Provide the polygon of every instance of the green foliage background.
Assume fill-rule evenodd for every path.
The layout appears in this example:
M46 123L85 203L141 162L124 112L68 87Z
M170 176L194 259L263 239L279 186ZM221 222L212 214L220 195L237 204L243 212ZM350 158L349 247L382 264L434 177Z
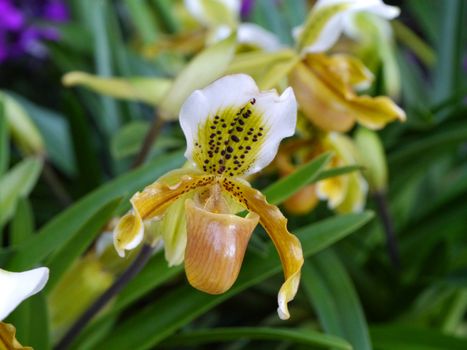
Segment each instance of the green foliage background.
M212 296L198 292L186 283L182 268L168 268L161 252L153 256L145 267L84 330L73 343L72 349L152 349L156 348L281 349L349 349L404 350L467 349L467 202L466 58L466 6L463 0L412 0L401 2L401 20L425 42L413 38L395 24L399 64L402 74L401 104L408 114L408 122L391 124L380 133L387 151L390 179L387 196L400 247L401 267L396 269L389 263L381 221L371 212L374 205L371 198L366 213L335 216L323 205L308 216L289 216L290 229L300 237L306 258L300 290L291 307L292 320L280 321L276 315L276 294L282 280L280 263L272 245L261 231L257 233L247 252L240 276L233 288L223 295ZM44 172L39 174L34 160L22 161L20 151L10 143L5 116L0 108L0 175L20 165L26 170L18 170L25 178L18 183L1 177L2 215L11 210L10 219L1 220L0 267L18 272L42 264L51 268L50 281L45 291L23 303L7 320L16 325L18 340L39 350L53 348L46 299L61 277L92 244L110 218L123 214L129 207L128 197L166 172L183 164L184 140L177 123L166 124L146 163L135 170L130 170L132 160L141 146L153 113L150 107L100 96L83 89L67 89L60 85L61 75L72 70L82 70L104 76L173 76L184 58L168 52L148 61L135 52L140 43L154 41L178 30L177 19L171 13L173 2L166 0L130 1L70 0L74 20L62 28L62 41L50 45L50 59L30 77L31 70L19 63L0 68L0 86L27 111L43 136L48 156L46 163L54 169L71 201L52 192ZM283 1L273 6L271 1L257 0L250 19L277 34L284 42L292 44L290 29L304 21L308 7L304 0ZM327 159L323 156L306 165L291 177L276 182L272 176L257 183L271 202L279 204L302 186L331 175L322 169ZM39 175L37 185L26 189L21 184L35 181Z

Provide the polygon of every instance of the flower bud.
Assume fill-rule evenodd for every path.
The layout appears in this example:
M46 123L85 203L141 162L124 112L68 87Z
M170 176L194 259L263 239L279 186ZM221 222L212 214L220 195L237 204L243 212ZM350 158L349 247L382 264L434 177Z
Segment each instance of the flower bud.
M355 137L355 141L358 151L359 162L365 167L364 174L370 186L371 191L375 192L384 191L387 186L388 173L386 159L383 146L376 132L370 130L362 127L357 130Z

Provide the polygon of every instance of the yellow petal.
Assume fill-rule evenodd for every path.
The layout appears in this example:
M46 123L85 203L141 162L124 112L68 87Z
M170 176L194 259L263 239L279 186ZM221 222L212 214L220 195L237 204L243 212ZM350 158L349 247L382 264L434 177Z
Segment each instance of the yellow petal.
M300 280L300 273L303 262L303 254L300 242L297 238L287 230L287 220L276 206L269 204L263 194L259 191L250 187L247 183L239 179L223 179L222 186L250 211L256 213L260 216L260 222L272 240L278 252L284 271L285 281L281 287L278 296L278 314L281 319L287 319L290 317L287 305L296 295Z
M136 248L140 244L143 239L144 235L144 226L141 218L139 214L133 212L129 212L121 218L114 230L113 240L114 242L114 246L117 252L121 257L125 257L125 250L130 250Z
M356 88L368 88L373 80L373 75L369 69L358 59L349 55L341 54L336 54L331 56L327 56L327 65L334 74L339 75L344 83Z
M11 324L0 322L0 350L32 350L32 347L25 347L20 344L16 338L16 328Z
M168 206L184 194L196 189L200 189L215 182L215 176L211 175L204 175L197 172L189 172L184 168L180 174L177 170L175 177L178 177L178 182L171 184L165 181L173 180L173 178L166 177L165 179L161 179L146 187L142 192L138 192L131 198L131 202L135 211L138 212L142 220L154 219L162 215Z
M405 121L405 113L391 99L384 97L357 96L351 86L365 83L365 74L354 61L342 56L335 58L320 54L307 55L306 61L296 65L289 76L289 80L294 89L298 101L304 113L314 124L327 131L338 131L345 132L352 128L356 121L372 129L378 129L384 127L387 123L397 119Z
M204 175L194 170L186 169L177 169L167 174L154 183L148 186L141 192L137 192L131 199L133 209L120 220L114 231L114 244L116 249L120 256L124 256L124 250L134 249L142 240L144 233L144 228L143 221L157 219L162 216L167 208L182 195L198 188L203 188L214 181L214 176Z
M319 203L319 199L316 193L316 185L307 185L300 190L289 198L283 203L286 210L290 213L296 215L303 215L308 213L315 208L318 203Z
M185 252L185 269L187 278L193 287L210 294L219 294L228 290L233 284L237 278L243 259L247 245L253 231L257 224L259 219L258 215L254 214L244 218L231 214L217 213L206 210L189 198L186 202L187 234L187 244Z

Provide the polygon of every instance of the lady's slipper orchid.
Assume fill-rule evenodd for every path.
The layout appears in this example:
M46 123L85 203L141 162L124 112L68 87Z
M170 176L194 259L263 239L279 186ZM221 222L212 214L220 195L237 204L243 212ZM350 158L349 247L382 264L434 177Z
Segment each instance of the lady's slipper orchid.
M356 121L371 129L380 129L390 122L397 119L404 121L406 117L404 111L389 98L384 96L374 97L363 95L357 95L354 90L368 87L372 80L372 74L357 58L341 54L330 56L322 54L308 54L304 60L296 65L289 75L289 81L297 95L297 99L303 112L312 122L323 130L344 132L349 130L354 126Z
M7 317L23 300L39 292L45 285L48 279L49 270L43 266L35 269L17 273L0 269L0 321Z
M252 188L243 178L260 170L272 161L283 138L293 135L296 123L296 102L292 89L288 87L279 97L275 91L260 92L252 78L243 74L224 76L202 90L196 90L181 107L180 122L187 141L186 157L195 167L174 170L132 197L131 201L133 209L121 219L114 232L114 245L122 257L126 250L135 248L143 239L145 223L161 219L169 207L183 199L186 222L187 240L184 256L186 274L190 283L196 288L211 294L217 294L228 290L237 278L249 238L258 222L264 227L276 246L284 269L285 281L278 294L278 314L283 320L289 317L287 303L293 299L297 291L303 259L300 241L287 230L287 221L278 208L268 203L260 192ZM246 217L236 216L238 210L231 204L234 200L250 213Z
M304 25L294 30L294 35L297 39L298 44L298 48L301 53L314 53L326 51L334 45L345 28L351 26L352 17L357 13L368 12L387 19L391 19L397 17L400 12L399 8L392 6L385 5L382 0L318 0Z

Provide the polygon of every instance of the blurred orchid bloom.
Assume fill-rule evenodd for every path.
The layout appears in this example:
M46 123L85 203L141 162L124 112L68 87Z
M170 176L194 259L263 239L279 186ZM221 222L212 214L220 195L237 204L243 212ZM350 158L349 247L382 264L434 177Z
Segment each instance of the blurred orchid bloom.
M371 13L383 18L390 19L397 17L400 12L399 7L390 6L386 5L382 0L318 0L310 13L307 20L303 26L294 29L294 35L297 40L298 50L302 53L314 53L326 51L334 45L344 30L352 26L351 21L355 14L364 12Z
M42 267L18 273L0 269L0 321L7 317L22 301L42 290L48 279L49 272L48 268Z
M294 68L289 75L289 82L296 93L297 99L303 112L309 120L322 129L328 131L337 131L344 132L350 130L356 122L371 129L380 129L393 120L405 121L406 117L405 112L389 98L384 96L373 97L366 95L357 95L355 91L369 86L373 77L370 71L356 58L346 55L335 55L329 56L322 54L309 54L300 62Z
M319 198L328 201L328 207L335 210L339 213L361 212L365 205L368 189L368 185L363 176L360 172L352 172L352 173L326 179L318 182L316 188L317 194ZM338 167L358 164L357 151L352 139L345 135L334 132L325 136L322 141L325 150L332 150L335 155L330 163L329 167Z
M354 50L356 55L361 58L364 63L372 72L376 72L381 69L385 91L390 96L394 98L398 97L400 93L400 73L396 56L396 50L392 28L388 20L374 14L364 12L353 15L344 29L345 34L357 43Z
M237 42L252 47L271 52L279 50L283 47L276 35L270 32L258 25L253 23L244 23L240 22L241 0L185 0L185 5L190 14L199 22L212 30L208 38L208 43L213 43L228 37L235 29L237 32Z
M298 288L303 257L301 246L297 238L287 230L287 220L276 206L269 204L260 192L252 188L244 178L261 170L273 160L281 140L294 134L296 123L296 102L292 89L288 87L280 96L274 91L260 92L253 79L243 74L224 76L201 90L195 90L183 105L180 114L180 122L187 141L186 158L193 164L191 168L178 169L168 173L131 198L132 210L121 219L114 232L114 244L118 253L123 257L126 250L134 249L141 243L149 224L172 218L167 211L173 210L175 217L184 217L186 221L186 248L183 238L178 240L180 250L184 252L185 269L188 280L195 288L211 294L223 293L231 287L238 275L249 239L258 222L264 227L276 246L284 269L285 281L278 294L278 312L281 319L289 318L287 303L293 299ZM241 211L248 210L249 214L245 217L237 216L240 205ZM179 226L181 220L174 220ZM164 244L170 240L166 236Z

